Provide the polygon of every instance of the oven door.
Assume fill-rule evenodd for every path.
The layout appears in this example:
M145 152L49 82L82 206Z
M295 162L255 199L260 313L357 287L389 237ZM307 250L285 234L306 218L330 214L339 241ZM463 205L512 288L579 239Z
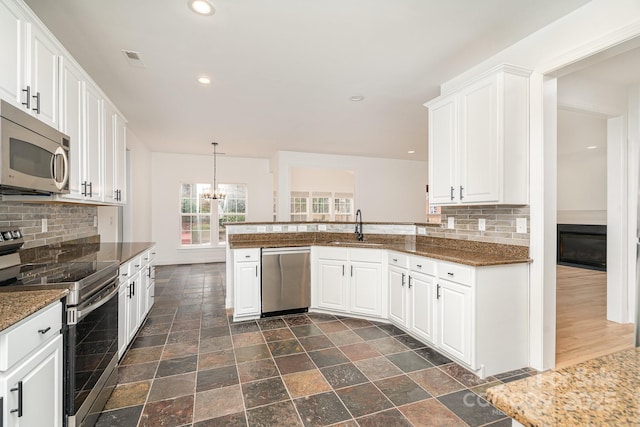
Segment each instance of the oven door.
M69 427L88 425L93 426L117 382L118 318L118 282L114 280L103 290L95 294L93 298L80 306L68 308L68 327L65 363L65 375L67 382L65 388L65 408Z
M2 166L1 185L16 188L24 189L36 192L59 193L69 193L69 162L67 150L60 144L36 133L9 120L2 118L0 122L2 151Z

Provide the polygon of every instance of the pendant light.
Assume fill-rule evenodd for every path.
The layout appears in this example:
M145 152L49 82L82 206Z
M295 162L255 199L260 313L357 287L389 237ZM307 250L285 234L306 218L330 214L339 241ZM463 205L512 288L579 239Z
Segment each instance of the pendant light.
M218 142L211 142L214 148L213 157L213 187L211 192L203 194L206 199L217 200L223 200L227 196L223 192L219 192L217 186L216 172L217 160L217 150Z

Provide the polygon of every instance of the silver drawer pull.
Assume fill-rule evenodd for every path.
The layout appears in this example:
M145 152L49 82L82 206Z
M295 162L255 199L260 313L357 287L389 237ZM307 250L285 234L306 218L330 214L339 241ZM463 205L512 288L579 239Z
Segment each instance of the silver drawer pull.
M136 268L140 267L139 263L138 265L135 265Z
M245 258L249 258L252 256L250 255L245 255Z
M397 258L393 258L393 261L396 262L399 260Z
M423 266L419 264L415 265L419 268L422 268Z
M39 329L38 332L43 335L47 333L50 329L51 331L51 327L50 326L44 329Z
M450 272L447 273L448 275L453 277L454 275L454 273Z

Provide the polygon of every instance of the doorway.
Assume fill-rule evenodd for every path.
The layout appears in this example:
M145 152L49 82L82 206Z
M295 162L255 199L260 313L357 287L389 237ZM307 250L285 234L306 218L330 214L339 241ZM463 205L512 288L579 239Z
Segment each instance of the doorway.
M637 159L628 156L633 150L628 136L629 110L634 97L630 95L640 84L640 80L634 72L640 64L640 49L631 47L621 53L608 55L606 59L588 58L582 66L578 63L572 65L570 70L556 71L557 114L556 119L557 177L556 198L556 226L578 230L582 227L604 228L606 232L606 267L597 271L587 264L571 266L560 265L556 266L556 316L555 367L559 368L631 347L634 343L633 305L635 248L630 237L636 232L635 211L637 197L629 197L637 186ZM588 239L584 250L595 248ZM557 251L564 249L558 239Z

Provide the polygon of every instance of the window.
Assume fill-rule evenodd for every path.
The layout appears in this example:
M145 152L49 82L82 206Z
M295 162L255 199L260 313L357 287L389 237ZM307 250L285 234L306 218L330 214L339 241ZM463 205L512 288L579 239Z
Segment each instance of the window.
M312 197L312 212L311 221L331 221L330 208L330 197Z
M183 184L181 190L181 208L180 212L181 218L181 228L180 241L182 245L207 245L211 243L211 200L204 198L204 194L210 190L210 184Z
M218 184L218 190L227 196L218 202L218 231L219 235L218 240L220 243L226 241L226 223L241 222L246 221L246 206L247 194L246 185L240 184Z
M181 225L180 232L180 242L182 246L197 246L221 243L226 242L226 231L225 224L231 222L242 222L246 220L246 207L247 195L246 186L241 184L218 184L218 190L226 195L225 199L216 201L205 198L205 194L211 193L211 184L195 183L185 183L181 185L180 216ZM218 209L212 211L212 206L217 205Z
M298 222L308 221L308 193L292 193L291 198L291 207L290 211L291 215L291 221Z
M334 200L334 221L346 222L352 220L352 199L344 197L335 197Z

